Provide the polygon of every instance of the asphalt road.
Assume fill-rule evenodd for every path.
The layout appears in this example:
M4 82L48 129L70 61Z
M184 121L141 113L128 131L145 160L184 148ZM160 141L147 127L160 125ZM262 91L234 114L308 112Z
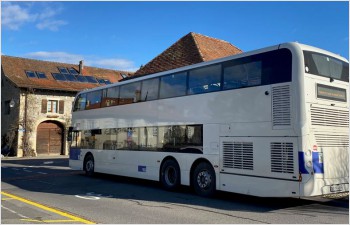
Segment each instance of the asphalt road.
M222 192L217 192L214 198L203 198L196 195L187 187L182 187L178 192L170 192L163 190L157 182L100 174L93 177L86 177L83 172L70 170L67 157L56 157L52 158L1 159L1 189L2 193L1 216L1 223L6 224L58 223L63 224L101 223L108 224L144 223L161 224L188 223L212 224L217 223L228 224L290 223L294 224L305 223L310 224L314 223L349 224L349 202L348 197L339 199L315 198L302 199L288 198L260 198Z

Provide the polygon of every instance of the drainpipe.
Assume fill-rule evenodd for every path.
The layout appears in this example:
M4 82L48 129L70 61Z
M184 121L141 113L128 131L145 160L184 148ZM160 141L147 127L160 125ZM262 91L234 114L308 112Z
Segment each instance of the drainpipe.
M24 156L26 148L27 142L27 128L26 130L27 124L27 106L28 102L27 104L28 98L28 90L26 90L25 95L24 113L24 117L23 130L24 128L23 138L22 145L23 143L22 149L23 147L23 156Z

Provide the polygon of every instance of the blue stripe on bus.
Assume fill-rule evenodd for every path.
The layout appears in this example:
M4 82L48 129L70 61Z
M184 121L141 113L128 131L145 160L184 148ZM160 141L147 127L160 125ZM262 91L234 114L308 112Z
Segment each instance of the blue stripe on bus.
M314 152L312 153L313 165L314 173L322 173L323 175L324 171L324 169L323 158L321 161L323 162L320 162L320 153L318 152Z
M79 148L72 148L70 149L69 158L71 160L79 160L79 157L81 153L81 149Z
M299 169L299 172L302 174L309 174L309 173L306 168L305 165L304 152L298 152Z
M313 170L316 175L316 173L323 174L324 172L324 166L323 162L321 162L320 161L320 152L313 152L312 155L312 160ZM305 163L304 152L298 152L299 170L301 174L309 174L305 166ZM323 159L321 160L322 161Z

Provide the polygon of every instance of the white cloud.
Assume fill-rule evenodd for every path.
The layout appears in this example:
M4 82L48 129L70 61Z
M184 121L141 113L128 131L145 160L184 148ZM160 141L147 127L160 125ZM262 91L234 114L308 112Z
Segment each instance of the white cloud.
M41 30L46 29L53 31L58 31L61 26L68 24L66 21L62 20L56 19L56 17L59 13L63 11L63 8L59 6L50 4L50 8L47 4L41 3L24 4L8 2L3 2L2 5L1 15L2 23L3 27L13 30L19 30L21 26L30 23L36 24L36 27Z
M120 70L135 71L135 67L134 62L124 59L119 59L114 58L110 59L102 59L94 61L93 64L100 67L116 69Z
M36 26L37 28L41 30L46 29L53 31L58 31L60 26L65 25L68 23L62 20L45 20L41 22L39 22Z
M78 64L80 60L84 59L85 58L81 55L71 54L64 52L52 52L41 51L37 52L34 52L25 54L24 56L30 58L48 61L59 62L63 63Z
M68 53L64 52L52 52L41 51L35 52L25 54L24 57L42 60L49 61L74 64L79 64L79 60L84 60L84 65L95 67L109 69L126 71L130 71L132 72L138 69L132 61L126 59L114 58L106 58L104 59L99 57L93 56L86 56L75 54Z
M29 13L28 9L22 8L18 5L14 5L9 2L3 2L2 9L2 15L1 17L3 26L13 30L18 30L20 26L24 24L24 23L31 22L35 21L37 15Z

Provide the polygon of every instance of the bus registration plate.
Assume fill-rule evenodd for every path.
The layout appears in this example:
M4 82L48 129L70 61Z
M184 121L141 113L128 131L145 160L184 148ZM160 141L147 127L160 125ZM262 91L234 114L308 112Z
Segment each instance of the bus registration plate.
M339 192L344 190L343 185L339 184L337 185L331 185L330 188L330 192Z

